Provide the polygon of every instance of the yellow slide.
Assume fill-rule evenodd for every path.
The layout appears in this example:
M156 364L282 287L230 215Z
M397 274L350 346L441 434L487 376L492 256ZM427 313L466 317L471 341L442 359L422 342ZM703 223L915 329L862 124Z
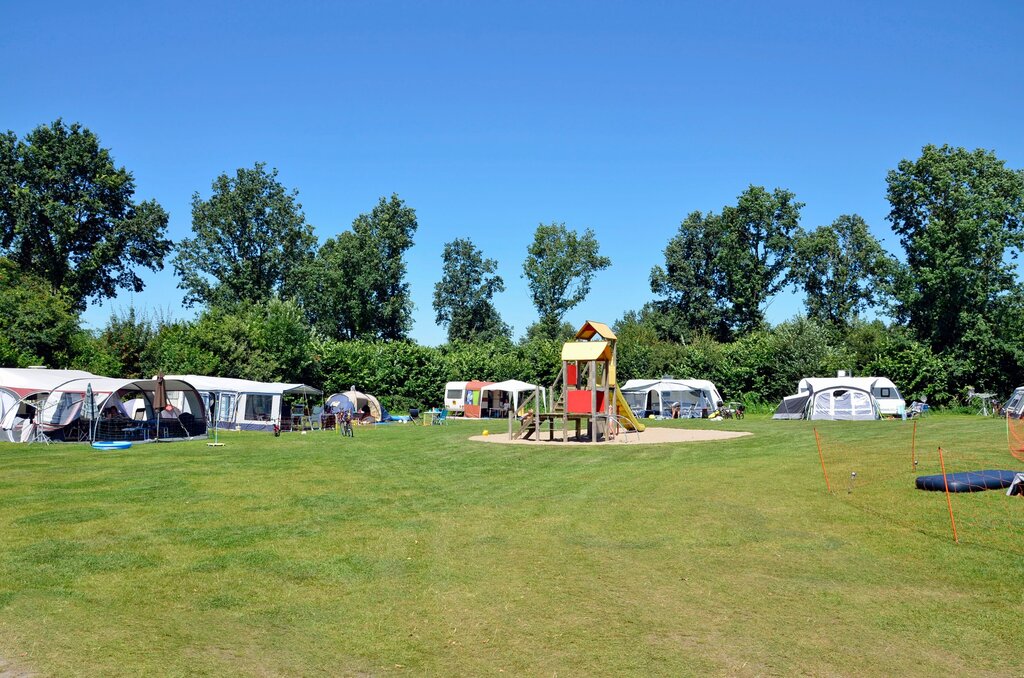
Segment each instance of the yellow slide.
M645 424L639 421L635 416L627 402L619 389L615 388L616 407L618 416L624 421L626 428L640 432L645 431Z

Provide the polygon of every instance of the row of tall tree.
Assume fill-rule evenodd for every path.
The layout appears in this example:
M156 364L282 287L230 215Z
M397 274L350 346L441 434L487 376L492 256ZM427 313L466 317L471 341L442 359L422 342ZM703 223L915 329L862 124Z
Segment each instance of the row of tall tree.
M207 197L194 193L191 208L192 235L175 244L167 238L168 213L155 201L134 202L135 185L131 173L115 164L110 153L90 130L58 121L35 129L20 140L10 131L0 138L0 252L22 273L48 283L54 293L65 295L80 312L92 301L108 298L123 289L141 291L143 284L136 269L161 270L169 259L177 275L186 306L224 307L266 302L273 298L297 300L311 326L327 338L402 340L409 335L413 307L403 257L413 244L418 225L415 211L396 195L380 199L370 212L359 215L349 228L320 244L298 201L298 191L287 189L264 163L217 176ZM564 314L586 297L593 273L610 265L590 230L580 235L555 223L538 227L523 268L544 329L557 328ZM434 306L439 322L448 327L451 340L509 335L511 329L501 320L492 298L505 287L493 261L485 258L470 240L458 239L444 246L442 279L437 284Z
M653 268L650 287L658 298L645 306L637 319L653 327L662 338L683 340L700 333L728 342L763 325L765 301L791 283L804 291L807 316L841 332L854 327L869 309L876 309L942 360L975 366L974 379L989 387L1006 388L1024 378L1021 366L1024 361L1024 291L1016 260L1024 243L1024 172L1008 168L991 151L925 146L919 159L902 161L887 175L888 219L903 248L903 262L885 251L858 214L841 215L831 224L806 232L798 225L801 205L789 191L751 187L718 214L693 212L684 220L664 251L665 265Z
M412 306L404 259L418 228L415 210L395 195L381 199L347 228L320 244L303 213L296 189L287 189L263 163L216 177L207 196L192 195L192 234L175 244L167 236L168 213L155 201L135 201L134 179L87 128L58 120L18 138L13 131L0 135L0 363L41 362L57 366L101 362L110 342L127 341L122 351L148 355L162 369L233 372L232 376L309 378L313 355L291 355L297 345L314 354L324 342L405 341L410 333ZM807 231L799 224L802 205L789 190L751 186L718 212L691 212L682 221L650 275L651 301L617 323L646 351L665 353L664 346L712 342L731 347L767 328L764 311L773 297L791 286L804 292L807 319L826 333L860 368L872 359L856 348L870 317L888 317L887 330L905 342L885 350L922 350L957 374L971 375L979 388L1004 388L1021 380L1024 296L1016 259L1024 239L1024 172L1009 168L992 151L926 146L918 159L901 161L887 176L888 220L903 249L899 258L886 251L859 214L838 215L833 222ZM522 341L558 339L567 332L564 315L587 298L594 275L612 265L590 229L580 233L556 222L537 226L521 270L538 314ZM494 301L505 286L496 264L469 239L459 238L443 245L441 276L434 288L433 309L450 342L509 342L511 332ZM168 262L174 267L187 304L203 310L195 321L141 321L133 315L113 318L99 337L80 332L78 316L89 304L124 289L141 291L140 269L160 270ZM202 356L213 340L230 341L250 360ZM213 322L236 330L234 339L202 329ZM173 352L155 353L146 344L174 346ZM188 334L190 342L163 341Z

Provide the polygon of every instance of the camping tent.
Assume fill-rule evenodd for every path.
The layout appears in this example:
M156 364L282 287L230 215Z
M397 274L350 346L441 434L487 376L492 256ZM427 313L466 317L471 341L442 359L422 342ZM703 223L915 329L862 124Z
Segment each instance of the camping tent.
M353 402L343 393L336 393L327 397L325 400L326 405L331 413L339 413L343 412L354 413L356 408Z
M239 379L192 375L167 375L166 380L181 379L192 384L201 395L204 404L209 405L211 395L216 400L215 417L217 425L222 428L232 428L236 430L271 430L282 423L282 414L285 410L284 396L321 396L323 391L307 385L269 382L261 382Z
M786 397L782 400L773 416L773 419L781 420L796 419L804 419L806 416L807 405L812 394L805 393Z
M1003 413L1005 416L1019 419L1024 415L1024 386L1016 388L1003 407Z
M366 413L376 421L384 421L385 413L378 399L371 395L354 390L350 390L343 393L332 394L326 401L331 408L333 412L347 411L359 417L361 413Z
M518 412L520 400L525 400L527 396L520 399L520 394L525 393L531 393L539 390L542 401L546 402L545 390L536 385L514 379L511 379L500 382L492 383L485 385L480 388L481 399L485 399L485 394L489 392L493 395L490 400L494 403L493 393L498 392L507 394L511 396L512 408L512 412ZM492 408L492 412L496 411L500 413L500 407L498 408Z
M878 402L870 392L862 388L838 386L827 386L819 390L809 393L805 392L784 398L773 415L773 419L848 420L876 420L882 418Z
M882 414L893 416L903 416L906 408L905 400L893 382L886 377L861 377L839 376L826 378L804 378L798 383L797 393L815 393L830 388L853 388L868 391L876 401Z
M52 389L72 379L95 376L88 372L77 370L65 370L0 368L0 440L15 442L21 439L21 431L24 423L30 419L36 408L37 401L43 401Z
M116 440L147 439L151 437L182 438L206 434L206 411L199 393L190 383L177 378L165 378L164 383L168 401L173 407L165 413L155 411L153 404L158 383L156 379L144 380L132 380L92 376L73 379L53 388L39 409L36 420L43 433L54 440ZM126 404L131 404L132 412L127 409Z
M650 415L670 417L673 403L679 403L681 416L701 417L704 410L713 411L723 399L714 383L707 380L656 379L652 380L630 379L622 385L621 392L636 416L643 417Z

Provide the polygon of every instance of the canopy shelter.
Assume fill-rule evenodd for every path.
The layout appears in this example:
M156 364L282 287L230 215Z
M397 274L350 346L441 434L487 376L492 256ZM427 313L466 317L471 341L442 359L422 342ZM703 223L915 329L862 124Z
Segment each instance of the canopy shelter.
M673 408L678 408L678 416L685 418L699 418L716 409L723 399L715 384L709 380L667 379L630 379L622 385L621 392L635 415L642 418L652 415L659 417L673 417Z
M498 393L505 394L498 398L498 408L492 408L492 414L499 416L506 416L508 412L508 404L510 398L513 413L519 411L520 394L539 391L542 402L546 403L546 397L545 390L537 385L514 379L504 381L487 384L480 388L482 399L488 394L492 395L489 401L494 402L493 394ZM502 403L506 404L502 408Z
M52 389L38 411L36 422L42 433L52 440L76 441L89 440L109 441L156 438L173 439L205 435L207 422L206 411L200 394L189 382L178 378L166 378L164 383L169 403L178 403L158 412L153 405L157 387L156 380L130 380L91 376L70 380Z
M16 442L20 440L23 426L33 418L38 407L52 389L72 379L95 376L88 372L79 370L68 370L0 368L0 441Z
M860 388L836 386L827 387L811 393L801 393L784 398L773 415L773 419L848 420L854 421L865 420L876 420L882 418L878 402L871 392Z
M168 375L164 378L168 383L173 379L182 379L194 385L208 407L213 400L214 421L218 427L239 430L273 430L275 426L281 426L285 419L290 421L291 413L286 397L319 398L323 392L306 384L263 382L240 379L193 375ZM168 400L174 401L168 385Z

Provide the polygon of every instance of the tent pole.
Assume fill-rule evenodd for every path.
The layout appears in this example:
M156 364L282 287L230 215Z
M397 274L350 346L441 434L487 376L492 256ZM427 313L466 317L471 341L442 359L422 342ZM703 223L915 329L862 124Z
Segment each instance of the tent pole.
M562 396L563 400L562 425L562 437L563 443L568 442L568 394L569 393L567 368L568 362L563 360L562 374L563 388L563 392Z
M598 436L597 415L597 395L596 372L596 360L589 362L589 369L588 386L591 393L591 443L597 443Z

